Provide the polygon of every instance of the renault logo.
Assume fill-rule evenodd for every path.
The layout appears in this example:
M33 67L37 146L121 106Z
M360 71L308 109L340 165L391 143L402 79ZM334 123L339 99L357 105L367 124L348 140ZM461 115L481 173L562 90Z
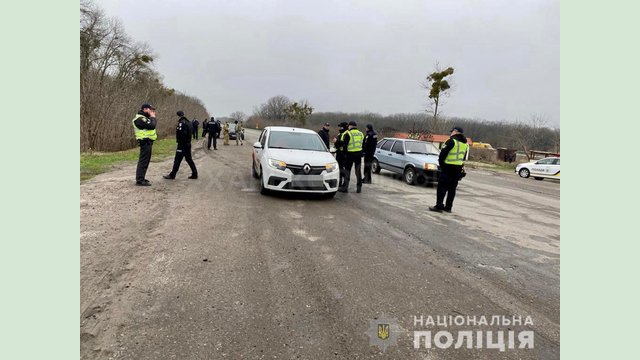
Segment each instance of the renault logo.
M303 166L303 170L305 174L309 174L309 173L311 170L311 168L309 164L306 164Z

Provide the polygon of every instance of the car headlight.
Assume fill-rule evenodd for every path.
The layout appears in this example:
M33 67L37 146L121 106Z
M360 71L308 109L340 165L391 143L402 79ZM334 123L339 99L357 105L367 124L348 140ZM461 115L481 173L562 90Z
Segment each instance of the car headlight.
M278 160L269 158L271 159L268 160L269 167L270 166L276 169L283 171L286 169L286 163L283 161Z
M336 170L337 170L338 166L337 162L332 162L334 163L329 163L325 165L325 166L327 173L330 173Z
M437 170L438 168L438 166L436 164L426 163L424 165L424 170Z

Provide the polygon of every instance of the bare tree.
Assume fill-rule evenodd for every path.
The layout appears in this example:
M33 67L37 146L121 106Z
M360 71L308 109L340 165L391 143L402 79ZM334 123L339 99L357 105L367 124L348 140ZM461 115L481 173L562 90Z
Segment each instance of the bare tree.
M528 122L517 122L512 129L512 137L520 149L524 151L528 159L531 160L530 151L533 150L542 143L544 139L546 126L548 122L545 116L535 114L537 115L532 115Z
M298 126L305 127L307 120L312 113L314 109L309 104L307 100L302 100L299 102L295 102L291 104L285 108L285 112L288 118L294 121Z
M246 116L244 113L240 111L237 111L232 113L228 116L234 121L236 121L240 122L245 120Z
M422 86L429 91L428 98L428 111L432 113L431 124L427 125L429 128L429 132L435 132L439 130L438 117L440 110L442 97L449 95L449 90L451 87L449 83L445 78L454 74L454 70L451 66L444 70L439 70L439 64L436 62L436 70L428 76Z
M278 95L268 99L266 103L262 104L257 110L257 115L263 119L280 121L284 121L287 115L285 109L292 103L286 96L282 95Z

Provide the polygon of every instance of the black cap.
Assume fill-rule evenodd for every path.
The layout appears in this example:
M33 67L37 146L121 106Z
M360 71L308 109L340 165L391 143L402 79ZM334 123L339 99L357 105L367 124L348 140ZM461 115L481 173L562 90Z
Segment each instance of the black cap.
M337 125L340 127L345 127L349 124L346 122L342 122Z
M367 129L372 130L373 130L373 125L371 124L367 124L366 127Z
M180 110L178 111L177 111L176 115L182 117L184 116L184 112Z
M454 130L460 133L464 133L463 129L460 127L459 127L455 126L457 127L453 127L450 132L453 132Z
M348 125L353 126L357 126L357 123L354 121L350 121L348 124Z
M156 110L156 108L150 104L148 103L144 103L143 105L142 103L141 109L143 110L147 108L151 109L152 110Z

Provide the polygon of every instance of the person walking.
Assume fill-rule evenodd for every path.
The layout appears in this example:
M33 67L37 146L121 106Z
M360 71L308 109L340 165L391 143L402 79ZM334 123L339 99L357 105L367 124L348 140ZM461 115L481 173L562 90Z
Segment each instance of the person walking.
M347 129L348 124L345 122L340 122L338 126L339 133L337 137L333 139L335 150L336 160L338 164L340 173L339 183L339 187L343 186L345 174L346 170L345 171L346 157L346 153L342 139L342 135Z
M145 178L149 163L151 158L153 141L157 140L156 125L157 127L156 112L156 108L146 102L137 113L132 122L135 138L137 143L140 148L139 158L136 169L136 186L151 186L151 182Z
M439 212L451 212L453 203L456 193L456 189L459 181L463 176L463 170L464 160L466 159L469 147L466 138L463 133L463 129L459 127L454 127L451 131L450 137L444 144L439 156L439 162L441 169L440 177L438 181L436 205L428 208L429 210ZM446 194L446 203L444 202Z
M210 150L212 145L213 145L214 150L217 150L217 140L218 134L220 130L218 124L213 117L212 117L210 121L207 123L207 127L206 132L207 130L208 136L207 149Z
M242 127L241 123L237 120L235 121L236 141L236 145L240 144L241 147L243 145L242 134Z
M330 149L330 137L329 133L330 129L330 124L326 122L318 132L319 136L321 137L327 148L328 149Z
M175 114L179 117L177 128L176 126L176 137L177 147L172 170L169 174L162 176L166 179L175 179L181 163L184 157L192 172L188 179L198 179L198 174L197 169L193 161L191 151L192 130L190 122L184 115L184 111L179 111Z
M345 177L343 187L337 190L341 192L347 193L350 181L351 171L352 168L355 164L355 170L357 185L357 193L361 193L362 182L361 167L362 149L364 136L362 132L357 129L357 125L355 121L350 121L348 125L349 129L342 134L343 148L346 149Z
M199 122L195 117L192 121L192 135L194 139L198 140L198 132Z
M227 120L224 125L223 131L224 137L224 141L223 145L229 145L229 124Z
M367 128L363 144L364 162L364 175L363 184L371 184L372 182L371 168L377 144L377 134L374 130L372 124L367 124L366 127Z

